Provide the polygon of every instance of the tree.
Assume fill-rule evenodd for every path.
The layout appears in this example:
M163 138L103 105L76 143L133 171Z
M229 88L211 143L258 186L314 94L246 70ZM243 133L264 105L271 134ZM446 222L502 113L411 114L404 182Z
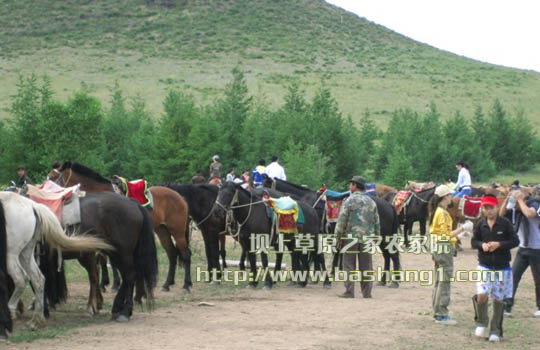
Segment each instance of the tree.
M305 185L313 189L319 188L323 183L333 187L335 184L334 178L335 170L328 157L324 156L315 145L302 145L291 140L288 144L287 149L284 153L282 158L288 181L299 184Z
M383 179L385 184L398 188L402 188L406 181L412 179L416 178L416 174L412 166L412 160L408 153L403 146L398 144L394 148L388 159L388 165L384 173L384 177Z

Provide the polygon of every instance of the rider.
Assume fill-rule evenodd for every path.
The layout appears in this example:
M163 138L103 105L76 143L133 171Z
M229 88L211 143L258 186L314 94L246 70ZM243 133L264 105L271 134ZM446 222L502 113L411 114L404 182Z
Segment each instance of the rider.
M457 183L455 184L454 191L454 197L462 197L466 195L469 196L472 194L471 185L471 178L469 170L469 165L462 161L456 162L456 169L459 171Z
M219 161L220 159L219 155L214 155L212 158L212 162L210 165L209 170L210 175L209 176L210 179L214 178L218 178L221 179L221 169L222 165Z
M27 184L32 184L32 183L31 179L27 176L25 167L21 165L17 167L17 180L15 181L16 185L16 187L21 188L25 188Z
M257 166L252 170L252 172L251 176L253 180L253 187L256 188L262 188L263 184L263 174L265 174L265 169L266 169L265 165L266 163L264 159L260 159Z

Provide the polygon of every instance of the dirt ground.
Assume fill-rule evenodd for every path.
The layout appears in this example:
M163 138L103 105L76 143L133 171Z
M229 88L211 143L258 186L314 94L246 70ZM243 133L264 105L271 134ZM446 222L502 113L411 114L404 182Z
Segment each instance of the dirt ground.
M302 289L282 283L270 291L261 290L261 285L255 290L225 285L211 286L203 282L195 282L191 295L183 295L178 282L169 293L157 291L157 298L169 302L151 313L136 310L129 323L123 324L110 321L67 331L52 339L40 339L30 343L0 344L0 348L53 350L64 349L78 350L89 349L233 349L237 350L258 348L271 349L358 349L415 348L422 349L491 348L493 344L475 338L471 298L475 291L475 284L471 282L452 283L451 315L457 319L458 326L435 325L431 313L431 300L432 286L422 286L418 283L402 283L398 289L374 286L372 299L361 299L358 285L356 299L337 298L345 290L342 284L334 283L331 289L323 289L322 284L310 285ZM505 318L505 338L499 347L520 349L537 347L537 335L540 331L540 318L534 318L534 286L528 270L521 283L513 318ZM403 269L433 269L431 255L417 255L405 253L402 257ZM476 268L476 252L469 249L468 243L455 261L455 268L463 270ZM81 318L85 317L83 308L87 287L83 282L69 286L71 295L80 295L71 302L78 302ZM378 254L374 258L374 268L382 263L382 257ZM63 317L62 307L52 315L52 319ZM214 306L198 306L202 301L210 303ZM239 252L232 250L231 256ZM111 299L111 292L105 296Z

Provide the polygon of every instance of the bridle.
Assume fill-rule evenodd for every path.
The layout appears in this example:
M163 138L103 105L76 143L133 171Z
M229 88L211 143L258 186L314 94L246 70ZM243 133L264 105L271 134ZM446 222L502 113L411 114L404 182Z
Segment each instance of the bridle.
M64 172L69 169L66 169L63 171L62 172L56 169L51 170L56 174L58 174L59 175L57 179L54 182L59 185L61 185L64 187L68 184L72 176L72 170L70 169L69 175L66 181L64 178ZM62 180L62 183L60 184L60 180Z
M228 206L223 205L217 198L214 204L226 211L226 225L225 232L229 232L232 237L236 238L240 233L242 226L246 224L250 217L253 205L259 204L261 203L265 203L264 199L253 203L253 195L251 191L249 191L250 195L250 202L247 204L235 204L239 202L238 196L239 192L238 187L235 192L231 201ZM233 209L241 208L243 207L249 207L248 213L246 219L242 223L238 223L238 228L236 234L230 233L230 225L232 221L233 217Z

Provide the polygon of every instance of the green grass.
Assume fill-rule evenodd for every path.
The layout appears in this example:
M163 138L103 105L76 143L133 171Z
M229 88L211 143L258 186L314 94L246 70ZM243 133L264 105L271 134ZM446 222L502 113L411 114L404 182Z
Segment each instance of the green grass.
M421 112L426 111L431 101L435 102L445 118L458 109L470 116L477 104L488 109L497 97L511 113L520 107L532 121L540 121L540 74L481 63L421 44L319 0L286 0L277 2L261 0L207 1L168 0L156 1L128 0L115 2L71 0L59 2L20 0L10 0L0 6L0 109L7 107L16 88L17 74L37 73L49 75L58 98L65 99L83 84L105 104L109 101L111 88L116 80L129 96L141 95L156 118L161 115L164 97L168 88L180 88L192 93L201 104L211 103L220 93L230 78L231 68L240 63L244 69L250 91L275 108L282 104L287 84L297 80L310 98L321 85L330 87L342 110L357 120L367 107L380 125L385 125L394 109L409 107ZM8 112L0 111L0 118L5 118Z
M516 180L519 180L521 185L536 184L540 183L540 164L537 164L536 166L526 172L522 172L514 173L510 171L504 171L490 179L490 180L485 182L487 184L495 182L503 184L510 184Z

